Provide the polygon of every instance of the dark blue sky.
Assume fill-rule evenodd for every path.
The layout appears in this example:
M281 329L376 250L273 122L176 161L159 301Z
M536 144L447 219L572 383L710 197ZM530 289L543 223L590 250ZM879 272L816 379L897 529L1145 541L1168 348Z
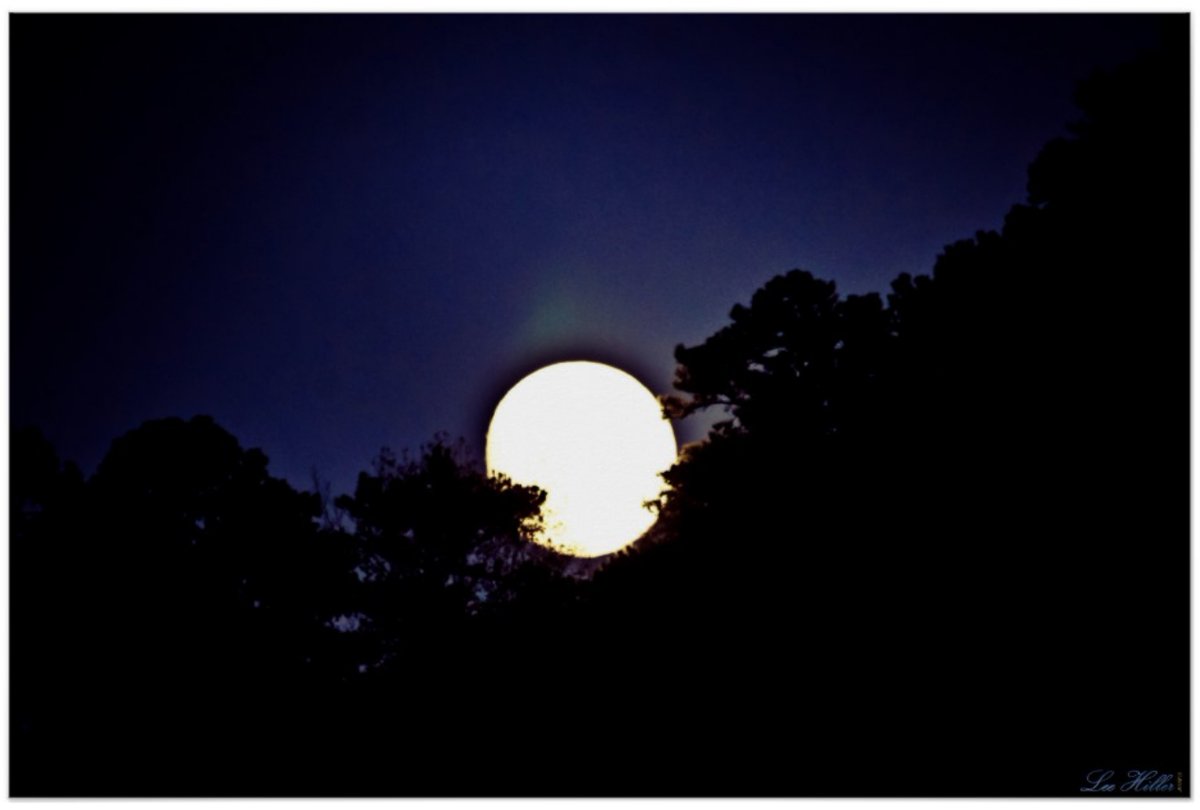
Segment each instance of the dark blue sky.
M726 323L729 310L774 274L801 266L853 293L884 291L896 274L928 272L943 245L999 225L1007 208L1024 197L1025 167L1074 116L1072 87L1093 69L1114 66L1156 39L1153 18L1124 16L450 16L15 16L11 19L11 404L13 425L38 424L64 455L91 473L112 439L149 418L206 414L270 456L272 472L306 488L312 466L344 492L382 446L415 449L439 430L466 437L481 453L483 425L503 386L542 360L584 355L622 361L659 393L669 391L675 343L698 343Z

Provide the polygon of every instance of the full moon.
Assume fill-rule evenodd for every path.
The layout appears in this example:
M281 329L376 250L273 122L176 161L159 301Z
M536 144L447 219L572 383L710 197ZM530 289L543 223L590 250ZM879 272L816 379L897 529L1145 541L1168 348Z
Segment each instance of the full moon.
M539 486L548 493L543 507L544 527L535 541L575 556L594 557L617 551L638 538L654 523L655 515L643 505L657 497L665 485L659 475L674 463L677 451L674 433L654 395L631 375L611 366L595 362L577 361L548 365L523 378L498 402L487 432L486 461L489 474L504 474L518 484Z

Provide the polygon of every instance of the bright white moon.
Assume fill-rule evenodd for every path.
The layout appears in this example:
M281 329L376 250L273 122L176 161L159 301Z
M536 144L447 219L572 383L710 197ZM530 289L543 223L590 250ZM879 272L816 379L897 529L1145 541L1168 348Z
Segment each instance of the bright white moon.
M537 541L577 556L594 557L616 551L640 537L654 522L655 516L643 504L657 497L665 485L659 475L674 463L677 451L674 433L654 395L632 376L613 367L596 362L574 361L549 365L523 378L499 401L489 426L486 445L487 471L507 475L516 483L541 487L548 494L543 509L545 528Z

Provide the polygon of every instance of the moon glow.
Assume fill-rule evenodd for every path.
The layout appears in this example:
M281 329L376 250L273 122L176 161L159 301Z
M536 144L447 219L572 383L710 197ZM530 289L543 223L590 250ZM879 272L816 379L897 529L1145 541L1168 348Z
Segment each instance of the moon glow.
M574 361L548 365L523 378L505 394L495 409L486 436L486 462L489 474L504 474L519 484L539 486L548 493L542 511L545 524L535 541L576 556L595 557L616 551L640 537L653 523L656 516L643 505L657 496L665 486L659 475L674 463L677 451L674 433L654 395L631 375L603 363Z

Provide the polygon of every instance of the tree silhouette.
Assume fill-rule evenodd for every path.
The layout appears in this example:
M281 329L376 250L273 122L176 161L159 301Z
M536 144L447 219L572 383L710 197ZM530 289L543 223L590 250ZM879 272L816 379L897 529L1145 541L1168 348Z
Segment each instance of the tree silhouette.
M637 614L651 636L674 628L682 611L694 629L661 664L681 676L706 661L705 649L756 662L753 677L722 669L749 709L760 695L772 696L761 710L822 740L802 750L833 782L851 766L826 752L840 744L852 750L921 744L946 773L939 789L972 792L969 760L987 760L1006 773L1034 771L1025 781L1032 792L1067 793L1098 760L1116 759L1131 767L1151 756L1161 769L1185 769L1186 727L1182 712L1122 717L1095 710L1170 683L1175 701L1184 700L1185 644L1171 649L1149 667L1078 655L1084 627L1103 628L1104 638L1135 638L1149 626L1184 634L1186 606L1187 196L1187 37L1126 67L1090 78L1078 92L1084 117L1030 165L1028 203L1014 206L1000 230L947 246L929 276L898 276L884 306L878 295L839 297L833 285L799 269L774 278L730 313L731 323L697 346L676 348L678 395L664 399L664 411L674 419L721 407L729 415L669 471L656 532L597 577L595 597L607 612ZM1019 727L1038 728L1050 706L1069 729L1058 742L1028 738L1017 751L1004 742ZM877 763L892 794L923 790L926 776L899 763ZM754 732L734 719L687 745L696 758L712 740ZM780 752L765 741L745 748L738 763L779 761ZM1144 557L1170 568L1139 579L1121 561ZM844 696L836 708L817 696L825 688ZM798 656L811 665L776 682ZM972 739L970 756L955 740Z
M346 743L338 755L344 766L380 775L357 786L372 794L394 791L396 763L403 763L402 780L406 791L441 793L458 789L457 772L469 767L475 784L506 792L525 782L529 751L499 743L516 729L537 719L529 714L530 691L562 659L548 644L563 631L576 595L575 581L564 575L563 557L529 540L541 524L542 491L486 474L464 448L439 435L414 458L381 451L371 472L360 473L353 496L341 496L336 503L354 524L356 582L352 606L336 623L352 652L339 660L352 676L343 680L340 719L331 728Z
M388 761L410 762L404 789L437 791L455 766L439 753L479 718L471 698L497 701L521 693L546 661L545 638L561 629L577 591L556 553L528 541L539 524L544 492L484 474L463 448L438 437L413 460L381 452L373 472L361 474L354 495L336 499L354 529L346 532L317 494L299 492L267 473L267 459L204 417L152 420L118 439L86 485L75 466L59 462L51 446L34 429L13 432L14 568L23 573L13 595L16 716L14 743L18 793L68 795L389 793L398 784ZM522 752L514 748L476 766L501 781ZM518 724L524 701L490 713ZM348 787L347 772L375 772ZM124 761L150 772L134 779ZM79 764L62 774L61 761ZM252 752L269 749L266 761Z
M43 510L24 538L27 549L13 561L38 579L36 589L13 593L16 613L53 607L53 613L30 620L56 643L51 653L15 661L14 678L29 672L26 694L34 708L15 740L17 753L34 761L19 774L36 792L100 794L131 791L139 793L216 792L240 779L236 768L204 777L194 764L232 755L250 742L224 730L238 725L254 728L271 712L272 695L287 694L306 677L304 663L320 643L320 618L338 598L339 543L316 528L317 500L266 474L267 459L259 450L243 450L234 438L208 418L154 420L116 440L85 488L68 467L57 487L46 488L47 453L38 447L38 466L21 467L14 481L15 492L42 493ZM113 750L138 760L149 774L136 781L103 752ZM77 764L67 774L54 763L63 759ZM66 489L72 493L69 502L53 495Z
M368 667L382 666L406 653L395 645L411 647L456 635L468 619L512 599L519 569L546 555L529 540L540 525L540 508L546 494L539 490L485 475L466 455L465 446L452 446L440 436L414 459L399 459L386 449L377 457L374 474L360 473L354 496L341 496L336 503L354 521L359 558L358 567L360 606L357 613L380 645L374 660L361 662Z
M38 430L28 427L12 431L10 438L10 652L11 726L13 785L30 784L30 769L44 767L45 749L29 750L45 740L48 728L70 729L71 718L60 697L71 692L75 678L72 651L78 606L61 595L69 591L73 578L72 547L85 528L80 516L84 484L76 465L61 462L51 445Z

